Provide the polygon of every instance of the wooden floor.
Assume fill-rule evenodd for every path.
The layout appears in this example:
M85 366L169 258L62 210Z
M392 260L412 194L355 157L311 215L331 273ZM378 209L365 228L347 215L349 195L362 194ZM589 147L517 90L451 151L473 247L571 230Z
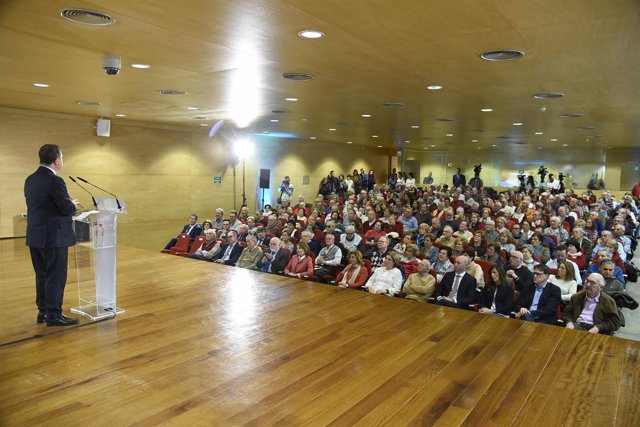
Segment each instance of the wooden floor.
M0 376L0 426L63 425L255 425L387 425L554 426L558 425L640 426L640 371L638 361L639 342L504 319L247 271L136 249L120 248L118 256L119 303L127 312L113 320L66 329L36 325L32 269L23 240L0 241L1 293L6 296L0 341ZM64 307L75 305L76 290L69 284Z

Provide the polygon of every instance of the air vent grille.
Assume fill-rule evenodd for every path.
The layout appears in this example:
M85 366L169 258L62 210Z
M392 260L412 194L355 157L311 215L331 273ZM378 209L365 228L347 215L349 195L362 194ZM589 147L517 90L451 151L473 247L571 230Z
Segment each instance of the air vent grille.
M72 22L95 26L105 26L115 24L115 19L108 15L103 13L86 9L70 8L66 8L60 11L60 16Z
M185 95L186 93L186 92L181 90L167 89L163 89L159 91L159 92L164 95Z
M533 95L533 98L538 99L555 99L564 97L564 93L539 93Z
M560 114L559 117L566 118L579 118L584 116L584 114L578 113L563 113L565 114Z
M481 54L481 58L490 61L497 61L495 62L508 61L518 59L524 57L524 52L515 50L497 50L493 51L488 51Z
M282 73L282 78L289 80L296 81L309 81L314 79L314 76L310 74L302 73L284 73L283 75Z

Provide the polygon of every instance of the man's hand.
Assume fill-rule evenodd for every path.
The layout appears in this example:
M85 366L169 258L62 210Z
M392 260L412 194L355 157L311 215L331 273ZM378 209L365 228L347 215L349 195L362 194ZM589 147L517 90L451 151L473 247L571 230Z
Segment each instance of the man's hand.
M597 334L599 333L599 328L596 326L594 326L587 332Z

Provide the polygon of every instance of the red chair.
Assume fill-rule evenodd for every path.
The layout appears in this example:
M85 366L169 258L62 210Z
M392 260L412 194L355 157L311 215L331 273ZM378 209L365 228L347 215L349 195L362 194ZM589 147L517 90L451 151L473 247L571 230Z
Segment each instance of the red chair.
M314 240L319 241L323 240L322 238L324 234L323 233L321 230L315 229L313 230L314 236Z
M485 283L488 283L490 278L490 271L492 264L490 261L482 260L475 260L474 262L480 266L483 272Z
M188 253L184 252L176 252L175 255L186 257L187 257L191 254L196 252L203 244L205 241L205 237L203 236L197 236L194 241Z
M162 251L163 253L174 254L177 252L188 252L189 248L190 239L190 235L186 233L183 233L178 236L176 244L172 248L168 249L163 249Z

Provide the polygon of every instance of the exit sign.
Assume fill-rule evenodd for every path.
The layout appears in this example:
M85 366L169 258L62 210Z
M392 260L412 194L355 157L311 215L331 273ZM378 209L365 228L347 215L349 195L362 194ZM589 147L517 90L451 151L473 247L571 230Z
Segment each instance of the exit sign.
M221 184L222 182L222 177L220 176L214 176L213 179L214 184Z

